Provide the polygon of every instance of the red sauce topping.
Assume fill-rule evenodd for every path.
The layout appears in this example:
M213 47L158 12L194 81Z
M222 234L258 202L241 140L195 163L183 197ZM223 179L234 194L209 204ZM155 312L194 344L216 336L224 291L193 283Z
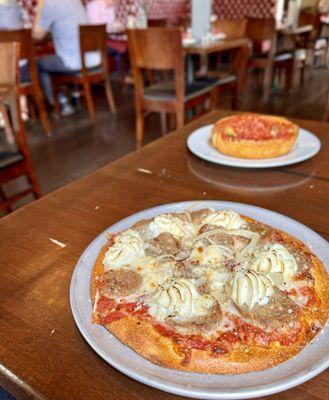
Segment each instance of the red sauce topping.
M101 296L97 304L97 311L102 314L100 320L100 324L105 325L113 322L125 317L129 315L139 316L143 316L147 315L148 307L140 302L133 302L131 303L127 302L123 302L117 303L116 301L109 299L104 296Z
M271 120L255 114L246 114L242 115L231 116L228 123L228 120L220 121L216 124L216 127L221 129L221 134L224 140L231 140L231 141L244 139L249 140L260 140L281 139L290 138L294 133L294 128L288 123L283 121Z
M299 289L300 294L307 299L306 300L304 303L305 306L310 307L317 305L319 305L319 299L315 292L314 288L306 286Z

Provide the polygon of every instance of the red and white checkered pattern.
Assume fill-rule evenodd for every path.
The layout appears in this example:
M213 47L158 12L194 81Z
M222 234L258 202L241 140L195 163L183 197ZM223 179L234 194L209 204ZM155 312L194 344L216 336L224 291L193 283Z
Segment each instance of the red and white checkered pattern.
M215 14L221 19L240 19L246 16L256 17L261 18L269 18L274 16L275 0L213 0L213 9Z
M213 7L214 13L218 15L220 19L237 19L242 18L247 15L262 18L266 18L274 16L275 0L213 0ZM176 20L181 17L185 17L189 15L190 5L190 0L147 0L148 17L151 19L162 18L167 18L171 20ZM121 23L125 24L128 15L136 15L143 0L118 0L117 18ZM37 0L18 0L21 6L28 11L31 21L34 19Z

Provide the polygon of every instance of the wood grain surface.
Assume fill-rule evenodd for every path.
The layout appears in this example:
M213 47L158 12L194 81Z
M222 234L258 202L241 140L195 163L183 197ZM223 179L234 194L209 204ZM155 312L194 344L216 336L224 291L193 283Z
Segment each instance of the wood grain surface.
M194 45L191 45L184 47L184 51L189 54L200 55L208 55L214 53L221 52L225 50L231 50L236 48L247 47L251 42L246 36L241 38L229 39L225 39L212 42L206 45L202 45L198 43Z
M305 224L329 240L329 218L328 207L329 185L329 124L301 120L295 122L317 134L322 142L322 151L311 160L295 165L267 170L234 169L211 164L195 158L186 148L186 137L196 128L212 122L229 113L224 111L216 111L157 141L107 166L88 176L41 199L0 220L0 385L20 399L133 399L171 399L179 397L162 392L134 381L112 368L93 351L80 334L74 322L69 303L69 287L72 272L79 257L86 247L98 234L117 221L138 211L157 205L175 201L206 199L235 201L263 207L285 214ZM328 400L329 374L328 370L309 381L288 391L265 399L314 400Z

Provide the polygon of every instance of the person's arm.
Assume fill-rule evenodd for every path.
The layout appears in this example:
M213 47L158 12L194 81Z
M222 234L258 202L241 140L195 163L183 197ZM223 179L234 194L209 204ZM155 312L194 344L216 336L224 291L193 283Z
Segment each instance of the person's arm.
M44 0L38 0L37 11L35 19L33 25L32 34L33 38L39 40L43 39L46 35L47 34L46 30L44 30L40 23L41 15L44 5Z

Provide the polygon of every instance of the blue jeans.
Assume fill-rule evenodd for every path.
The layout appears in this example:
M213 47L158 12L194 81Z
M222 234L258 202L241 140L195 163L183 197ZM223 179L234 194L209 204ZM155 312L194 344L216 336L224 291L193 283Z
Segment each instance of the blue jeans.
M51 75L58 73L77 73L78 71L70 69L64 65L63 61L59 56L55 55L47 55L37 60L37 63L41 84L47 99L52 106L54 105L54 100L51 81ZM63 93L59 93L59 100L61 103L66 101L66 98Z

